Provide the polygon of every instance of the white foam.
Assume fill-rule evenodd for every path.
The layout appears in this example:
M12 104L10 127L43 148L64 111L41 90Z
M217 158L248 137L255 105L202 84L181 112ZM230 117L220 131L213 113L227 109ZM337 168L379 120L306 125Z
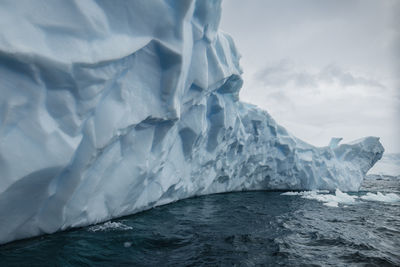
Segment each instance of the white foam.
M368 192L366 195L360 197L361 199L369 201L389 202L396 202L400 201L400 196L396 195L398 194L390 193L384 194L380 192L377 192L376 194Z
M129 230L133 229L132 227L122 224L124 223L116 222L112 222L108 221L103 224L100 224L92 226L88 228L88 231L94 232L101 231L120 230Z

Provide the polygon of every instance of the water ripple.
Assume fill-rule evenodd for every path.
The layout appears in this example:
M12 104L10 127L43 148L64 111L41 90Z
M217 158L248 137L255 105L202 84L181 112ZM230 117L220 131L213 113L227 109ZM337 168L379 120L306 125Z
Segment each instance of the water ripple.
M400 202L363 201L362 196L378 197L377 192L384 192L383 196L399 195L400 179L393 177L382 177L378 180L370 176L361 192L338 196L350 203L350 198L355 199L355 203L346 204L339 201L338 207L327 207L313 197L303 198L301 194L282 195L282 192L245 192L198 197L155 208L135 215L93 226L11 243L0 247L0 266L23 266L27 265L48 266L72 266L79 265L124 266L143 265L147 266L228 265L250 266L259 265L275 266L284 265L326 266L331 265L338 266L357 265L400 266ZM326 201L337 201L332 197L327 197L328 192L319 192Z

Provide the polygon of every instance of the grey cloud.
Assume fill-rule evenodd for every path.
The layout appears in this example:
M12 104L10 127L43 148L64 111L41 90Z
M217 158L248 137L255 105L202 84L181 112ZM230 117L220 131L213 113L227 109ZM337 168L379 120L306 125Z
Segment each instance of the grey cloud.
M309 88L317 87L321 82L330 83L338 83L340 86L345 87L360 85L384 89L384 85L378 81L366 77L358 76L344 70L338 66L333 64L326 66L319 71L313 72L296 67L294 63L287 59L284 59L277 63L269 65L260 71L256 73L254 79L260 81L263 85L271 87L283 87L289 84L300 87L311 87Z
M284 59L279 62L275 64L268 65L263 69L255 74L255 80L261 81L264 85L274 87L283 87L287 85L292 82L297 86L306 87L312 87L316 86L316 76L304 71L300 71L295 69L294 63L287 59Z
M350 86L361 85L380 88L386 88L383 84L375 80L360 76L357 76L345 71L339 67L335 65L328 65L319 72L318 77L319 80L327 82L332 82L337 81L341 85L345 87Z

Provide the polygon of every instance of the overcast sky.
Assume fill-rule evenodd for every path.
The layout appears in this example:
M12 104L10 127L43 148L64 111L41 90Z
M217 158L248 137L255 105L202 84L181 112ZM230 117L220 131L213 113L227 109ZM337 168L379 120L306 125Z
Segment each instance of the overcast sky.
M345 143L365 136L379 136L387 152L400 152L400 1L396 0L304 0L300 1L296 0L224 0L220 28L232 35L242 56L241 63L243 70L244 85L240 95L242 101L253 103L266 110L282 125L295 135L312 144L320 146L328 145L331 137L343 137Z

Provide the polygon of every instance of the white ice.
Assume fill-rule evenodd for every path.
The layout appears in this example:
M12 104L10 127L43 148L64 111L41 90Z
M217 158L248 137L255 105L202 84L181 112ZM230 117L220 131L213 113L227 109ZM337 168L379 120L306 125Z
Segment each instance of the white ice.
M128 248L132 246L132 242L124 242L124 244L123 244L125 248Z
M367 172L384 153L378 137L366 137L349 144L339 144L339 139L334 139L330 146L318 148L301 141L275 122L268 113L254 106L239 101L239 92L243 83L239 63L240 56L230 36L218 30L221 8L221 1L170 1L164 0L126 1L2 0L0 7L0 243L76 227L99 223L188 197L221 192L264 189L308 190L315 189L335 190L357 190Z
M370 201L389 202L399 202L400 200L400 196L394 193L386 193L377 192L376 194L369 192L365 195L360 197L361 199Z
M379 192L375 193L368 192L364 195L361 196L353 195L343 192L339 189L335 189L335 194L330 194L329 192L322 190L304 191L298 192L290 191L282 193L281 195L288 196L299 196L302 198L319 201L325 205L331 207L339 207L339 204L353 204L362 200L371 201L388 202L388 203L400 201L400 196L394 193L383 193Z
M283 195L292 196L296 195L306 199L315 200L322 202L324 205L332 207L338 207L339 202L340 203L345 204L350 204L355 202L355 200L359 197L345 193L338 189L336 189L334 194L329 194L329 191L319 190L308 191L296 192L287 192L280 194Z

